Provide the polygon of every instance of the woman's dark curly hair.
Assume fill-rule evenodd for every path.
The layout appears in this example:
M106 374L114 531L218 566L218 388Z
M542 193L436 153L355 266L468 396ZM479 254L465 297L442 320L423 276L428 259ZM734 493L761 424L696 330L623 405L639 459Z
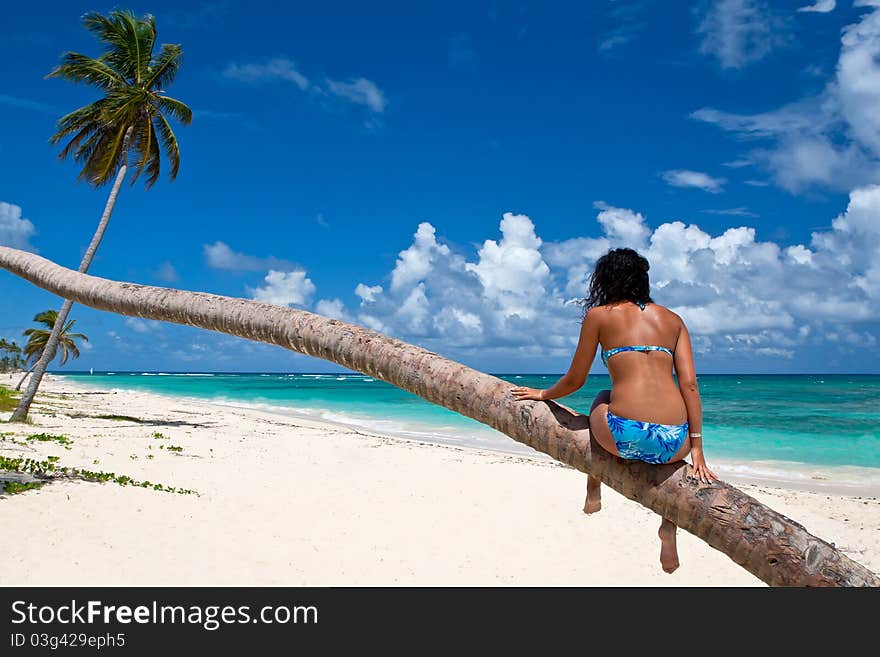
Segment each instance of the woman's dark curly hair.
M589 295L583 302L585 311L592 307L624 301L631 301L637 303L646 303L651 302L648 272L650 266L648 260L631 248L617 248L609 251L598 259L589 281Z

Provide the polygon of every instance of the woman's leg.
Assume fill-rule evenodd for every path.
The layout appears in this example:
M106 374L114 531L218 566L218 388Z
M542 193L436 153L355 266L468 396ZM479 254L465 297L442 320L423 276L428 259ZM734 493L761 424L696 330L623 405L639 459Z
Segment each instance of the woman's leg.
M617 454L613 439L608 428L606 415L610 399L611 391L606 389L599 392L594 399L590 411L590 428L591 434L601 446L612 453ZM588 475L587 490L587 495L583 511L586 515L598 512L601 508L601 481L591 475ZM609 440L613 449L608 449Z
M661 543L660 561L662 569L669 574L673 573L679 566L679 559L677 551L676 534L677 528L675 524L663 517L658 533Z
M679 557L677 551L676 533L677 529L676 524L662 517L660 526L658 533L661 543L660 562L664 571L671 574L679 567ZM669 462L677 462L683 460L687 455L691 448L691 442L689 437L686 437L682 446L675 455Z

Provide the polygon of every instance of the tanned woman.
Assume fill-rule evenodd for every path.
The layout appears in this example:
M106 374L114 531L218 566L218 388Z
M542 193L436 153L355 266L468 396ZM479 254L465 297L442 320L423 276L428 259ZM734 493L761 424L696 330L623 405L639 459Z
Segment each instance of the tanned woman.
M601 359L610 374L612 389L598 392L591 406L589 420L590 432L600 446L613 455L654 464L678 463L690 453L695 476L706 483L717 479L706 463L702 445L702 410L689 334L681 317L667 308L654 303L650 296L648 260L630 248L617 248L598 258L591 277L578 344L569 370L549 389L514 387L511 392L519 400L550 400L567 396L584 385L597 351L601 346ZM658 532L661 543L660 562L665 572L672 573L679 567L675 524L664 518ZM584 513L591 514L601 509L601 483L589 475Z

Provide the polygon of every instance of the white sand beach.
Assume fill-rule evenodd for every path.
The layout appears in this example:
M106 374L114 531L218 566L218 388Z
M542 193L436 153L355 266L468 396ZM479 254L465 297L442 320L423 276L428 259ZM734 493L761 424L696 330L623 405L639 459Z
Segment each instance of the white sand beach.
M605 486L602 512L587 517L582 513L586 476L549 460L404 440L259 410L241 409L138 392L102 391L47 376L29 425L0 425L0 454L7 457L59 458L58 464L127 475L135 479L195 490L197 495L75 480L55 481L36 490L0 497L0 522L7 531L6 556L0 563L0 585L389 585L764 586L759 580L692 535L679 531L680 569L669 576L659 566L658 516ZM744 485L743 490L798 522L874 571L880 571L880 502L877 498ZM27 434L65 435L72 445L26 440ZM97 415L126 415L142 420L98 419ZM15 385L14 377L0 374L0 384Z

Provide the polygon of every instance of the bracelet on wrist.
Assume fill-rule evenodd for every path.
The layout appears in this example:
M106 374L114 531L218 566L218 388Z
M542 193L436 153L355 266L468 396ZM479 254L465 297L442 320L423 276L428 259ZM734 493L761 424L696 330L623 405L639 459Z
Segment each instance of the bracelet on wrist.
M690 434L689 432L689 437L694 438L701 438L702 436L703 435L699 432L691 432Z

